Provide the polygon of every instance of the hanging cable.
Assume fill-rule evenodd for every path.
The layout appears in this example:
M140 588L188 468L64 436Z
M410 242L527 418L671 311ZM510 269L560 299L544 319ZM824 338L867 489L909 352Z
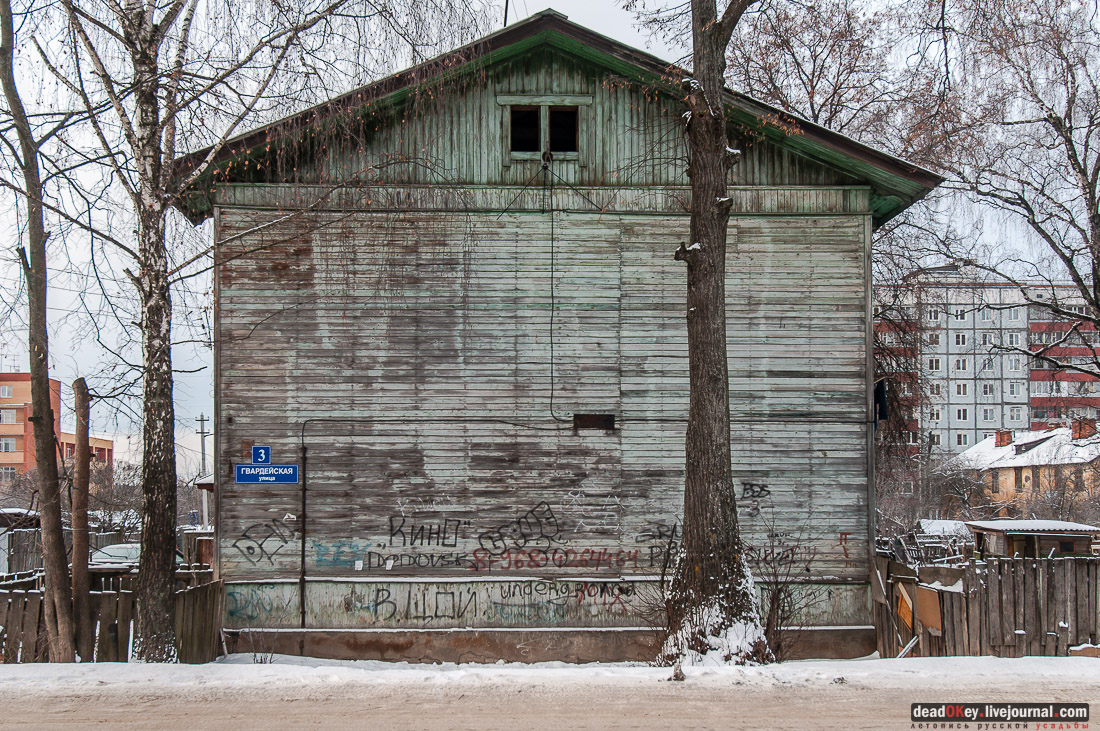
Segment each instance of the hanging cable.
M553 193L553 172L549 166L549 161L544 158L542 168L543 172L550 174L544 176L544 183L549 183L544 189L548 190L547 196L550 225L550 324L549 333L550 355L550 396L549 409L551 417L557 422L566 422L570 420L558 416L554 410L554 404L556 387L555 376L555 346L554 329L556 306L555 275L556 271L555 236L555 223Z

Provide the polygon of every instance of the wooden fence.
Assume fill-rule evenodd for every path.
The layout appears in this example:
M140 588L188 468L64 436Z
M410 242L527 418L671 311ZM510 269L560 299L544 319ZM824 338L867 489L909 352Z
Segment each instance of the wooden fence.
M1019 657L1032 655L1065 656L1077 644L1100 644L1100 559L1071 557L1050 559L997 558L971 563L962 568L927 567L918 570L877 557L872 589L879 653L884 657L894 657L906 650L909 656L992 655L1002 657Z
M224 585L219 581L186 588L176 592L176 613L177 657L183 663L200 663L212 661L220 654ZM0 656L4 662L39 662L47 660L47 642L41 590L0 588ZM130 658L134 601L132 591L92 591L91 599L96 662L125 662Z

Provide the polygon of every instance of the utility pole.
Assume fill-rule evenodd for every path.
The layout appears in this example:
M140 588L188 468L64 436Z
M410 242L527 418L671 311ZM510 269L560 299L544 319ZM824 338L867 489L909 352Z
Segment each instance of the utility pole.
M205 438L211 433L206 431L205 426L207 418L201 411L200 416L195 419L199 424L200 448L201 472L205 477L206 463ZM208 498L206 490L201 490L202 510L202 519L204 527L209 525L208 510Z

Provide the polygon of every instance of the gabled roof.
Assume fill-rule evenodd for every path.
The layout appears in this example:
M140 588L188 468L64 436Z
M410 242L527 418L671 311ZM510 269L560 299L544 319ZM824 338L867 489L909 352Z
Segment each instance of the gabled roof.
M1070 426L1041 431L1014 432L1011 442L1004 446L997 447L995 436L985 439L951 460L950 465L956 468L983 471L998 468L1027 467L1037 467L1055 465L1082 465L1090 463L1100 457L1100 435L1076 440L1072 439Z
M538 47L551 47L597 64L620 76L660 88L677 97L681 95L677 82L691 72L569 21L564 14L547 10L429 61L350 92L299 113L231 139L214 157L215 167L341 114L359 111L369 106L399 102L427 80L449 78L523 55ZM735 91L726 90L730 122L761 131L765 138L808 158L841 171L867 183L872 189L872 214L876 227L927 194L943 178L932 172ZM173 173L183 176L207 156L211 148L205 148L176 159ZM189 215L201 218L208 214L205 202L196 198L179 204ZM784 125L764 124L767 119L783 119Z

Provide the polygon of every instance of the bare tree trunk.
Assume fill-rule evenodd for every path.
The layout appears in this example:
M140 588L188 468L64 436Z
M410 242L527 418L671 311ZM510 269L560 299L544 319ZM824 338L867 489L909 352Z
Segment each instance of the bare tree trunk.
M38 162L39 150L14 79L13 66L15 43L13 17L10 0L0 0L0 80L19 140L22 160L18 161L24 177L29 257L21 250L23 268L27 283L32 412L35 452L40 495L40 508L45 574L45 615L49 640L49 659L55 662L72 662L74 653L71 598L66 553L63 537L54 423L48 372L48 341L46 311L47 284L46 241L42 201L42 187Z
M729 149L723 95L726 46L735 23L753 0L732 4L735 14L718 19L714 0L692 0L694 78L683 81L688 109L689 174L692 189L690 244L681 246L674 256L687 264L687 319L690 385L682 544L666 600L670 634L662 652L662 661L673 662L689 653L706 654L715 650L727 652L726 660L767 659L769 655L757 612L754 589L739 532L731 465L729 391L726 337L725 294L725 262L730 202L727 196L727 177L738 155Z
M81 662L92 662L94 657L94 647L90 603L90 578L88 570L89 552L88 517L90 451L89 440L90 401L87 387L84 378L77 378L73 384L76 417L75 452L73 470L72 503L72 581L73 603L76 627L76 645Z
M169 661L175 658L174 610L175 606L176 482L173 387L171 352L171 307L163 226L163 210L143 210L141 227L143 265L140 284L143 318L144 411L142 476L143 494L143 515L141 559L137 587L137 619L135 651L140 658L149 661Z

